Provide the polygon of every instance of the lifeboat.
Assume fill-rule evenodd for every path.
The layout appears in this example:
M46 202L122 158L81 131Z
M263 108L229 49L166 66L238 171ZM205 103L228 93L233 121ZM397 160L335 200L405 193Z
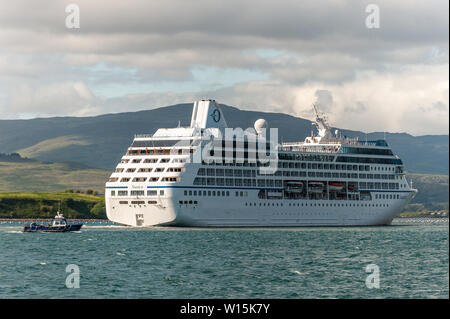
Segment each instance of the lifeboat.
M332 191L342 191L344 189L345 185L344 183L338 182L330 182L329 185L329 190Z
M303 190L303 183L298 181L287 181L286 184L286 191L297 193L301 193Z
M319 182L309 182L308 185L308 191L312 193L321 193L323 192L324 184L325 183Z

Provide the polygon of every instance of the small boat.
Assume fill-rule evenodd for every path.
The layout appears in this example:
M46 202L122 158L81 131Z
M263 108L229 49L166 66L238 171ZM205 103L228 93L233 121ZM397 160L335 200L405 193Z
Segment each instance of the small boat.
M324 184L325 183L312 181L308 183L308 191L312 193L321 193L323 192Z
M344 189L345 185L344 183L336 182L330 182L329 185L329 190L332 191L342 191Z
M303 191L303 183L299 181L287 181L285 187L286 191L296 193L302 193Z
M29 224L24 224L24 232L62 232L79 231L83 225L82 223L77 223L73 224L67 222L66 218L61 214L58 209L57 215L53 219L51 224L38 224L33 222Z

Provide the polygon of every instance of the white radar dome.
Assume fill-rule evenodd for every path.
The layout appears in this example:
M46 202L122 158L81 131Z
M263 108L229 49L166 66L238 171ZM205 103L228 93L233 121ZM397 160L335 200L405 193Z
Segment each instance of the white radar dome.
M267 121L263 119L257 119L259 120L255 121L254 126L255 129L258 134L261 134L263 129L266 129L268 125Z

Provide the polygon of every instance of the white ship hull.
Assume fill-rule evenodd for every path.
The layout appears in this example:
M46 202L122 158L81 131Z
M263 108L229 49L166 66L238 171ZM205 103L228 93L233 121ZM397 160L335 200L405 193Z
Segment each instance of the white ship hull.
M157 198L157 204L121 205L118 199L106 199L108 219L117 223L137 227L162 226L217 227L269 227L322 226L355 226L388 225L392 220L414 196L415 192L402 192L400 199L386 201L386 200L361 201L345 200L332 201L326 200L258 200L255 191L253 200L248 199L221 197L199 199L196 204L180 204L175 191L173 197ZM129 198L130 202L137 198Z
M305 142L283 143L269 143L263 129L266 124L264 120L255 121L255 131L244 136L244 130L233 131L231 135L222 132L228 128L222 113L214 101L202 100L194 104L190 127L161 128L153 135L137 135L106 184L105 193L107 219L120 224L142 227L162 225L173 226L214 227L345 226L389 224L392 220L414 196L417 191L407 182L402 161L394 155L385 140L360 142L356 139L332 137L326 122L316 113L316 121L320 137L306 137ZM272 161L264 162L268 154Z

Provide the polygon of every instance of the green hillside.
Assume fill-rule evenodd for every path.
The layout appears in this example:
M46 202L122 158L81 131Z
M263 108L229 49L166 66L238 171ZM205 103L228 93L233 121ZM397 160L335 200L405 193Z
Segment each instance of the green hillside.
M73 219L85 219L106 218L106 214L104 200L104 196L98 196L82 194L66 193L28 193L19 192L15 193L0 193L0 218L53 218L60 206L65 217Z
M413 187L417 188L419 192L410 204L406 206L404 210L405 214L403 215L421 215L439 212L448 212L449 208L449 175L436 175L416 174L412 174L408 176L408 180L412 180L413 184Z
M104 193L104 185L112 172L100 169L93 169L81 164L68 162L64 163L59 163L45 164L37 162L0 162L0 192L50 192L63 191L67 189L81 190L92 189L100 193Z
M38 158L44 154L52 153L56 153L67 147L72 147L76 145L80 145L85 146L92 144L79 136L60 136L62 137L53 138L42 141L34 145L17 151L22 157L33 158Z

